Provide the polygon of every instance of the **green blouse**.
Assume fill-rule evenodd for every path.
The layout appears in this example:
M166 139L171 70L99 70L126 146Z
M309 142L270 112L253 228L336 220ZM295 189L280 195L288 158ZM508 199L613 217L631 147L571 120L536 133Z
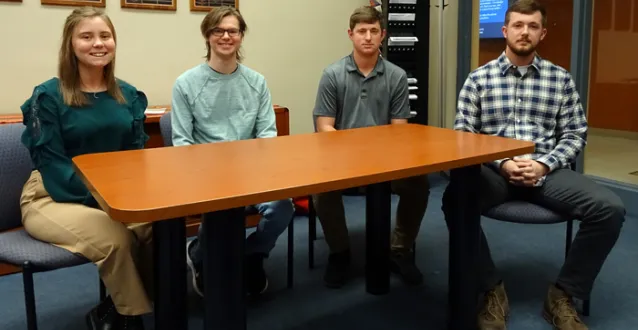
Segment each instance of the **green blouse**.
M73 169L72 158L78 155L136 149L142 149L148 138L144 131L145 110L148 103L145 94L125 82L117 80L127 103L120 104L106 92L94 93L86 93L92 104L81 107L74 107L65 105L60 91L58 78L53 78L35 87L33 94L21 107L26 128L22 136L22 143L29 149L33 165L42 175L44 187L54 201L61 202L81 203L93 207L97 207L97 203Z

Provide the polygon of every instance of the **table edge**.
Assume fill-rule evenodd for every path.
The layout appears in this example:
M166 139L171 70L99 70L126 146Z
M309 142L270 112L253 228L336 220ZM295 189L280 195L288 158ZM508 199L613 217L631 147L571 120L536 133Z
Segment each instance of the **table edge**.
M177 218L230 208L241 207L271 200L278 200L303 196L335 190L344 189L421 175L481 164L496 160L534 152L534 142L521 141L529 145L466 159L453 159L448 161L389 172L379 173L329 182L324 182L303 186L291 187L274 191L266 191L248 195L236 196L215 200L200 201L187 204L171 205L162 208L140 209L125 209L112 206L107 203L74 162L73 167L103 210L114 220L125 223L144 222L151 222ZM179 211L186 208L190 212Z

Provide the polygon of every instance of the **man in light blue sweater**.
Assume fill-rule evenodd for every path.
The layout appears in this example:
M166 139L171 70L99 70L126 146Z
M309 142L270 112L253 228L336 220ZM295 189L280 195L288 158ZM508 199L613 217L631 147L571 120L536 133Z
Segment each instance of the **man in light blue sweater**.
M173 87L172 102L172 141L174 146L179 146L259 138L268 138L277 136L275 115L269 90L264 77L257 72L239 63L242 58L240 48L247 26L240 13L232 7L219 7L207 14L201 24L201 31L206 41L208 61L188 70L178 77ZM246 239L246 284L247 292L254 295L263 293L267 288L268 282L263 266L263 261L275 245L277 239L287 227L293 216L294 208L291 199L255 204L262 218L255 232ZM198 295L203 296L202 265L202 253L198 237L187 244L187 261L193 275L193 286Z

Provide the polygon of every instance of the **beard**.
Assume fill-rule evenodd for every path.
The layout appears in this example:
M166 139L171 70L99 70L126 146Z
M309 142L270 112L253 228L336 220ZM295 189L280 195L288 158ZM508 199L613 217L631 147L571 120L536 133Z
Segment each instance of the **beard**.
M517 42L511 42L507 39L507 45L510 50L516 55L524 57L529 55L535 52L537 44L532 43L531 41L527 40L528 44L528 45L524 46L520 46Z

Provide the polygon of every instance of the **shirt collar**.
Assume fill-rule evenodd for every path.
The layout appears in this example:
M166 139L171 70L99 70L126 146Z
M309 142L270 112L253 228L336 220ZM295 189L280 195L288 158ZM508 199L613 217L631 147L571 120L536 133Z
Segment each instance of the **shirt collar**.
M504 52L499 56L498 60L498 64L502 75L506 75L509 71L514 66L509 59L505 54L505 52ZM536 54L530 66L534 68L536 72L540 73L542 65L542 58L537 54Z
M359 71L354 59L353 53L351 53L348 57L346 61L346 68L348 72L357 72ZM378 75L384 73L385 67L384 63L383 62L383 57L379 56L376 63L375 67L372 72Z

